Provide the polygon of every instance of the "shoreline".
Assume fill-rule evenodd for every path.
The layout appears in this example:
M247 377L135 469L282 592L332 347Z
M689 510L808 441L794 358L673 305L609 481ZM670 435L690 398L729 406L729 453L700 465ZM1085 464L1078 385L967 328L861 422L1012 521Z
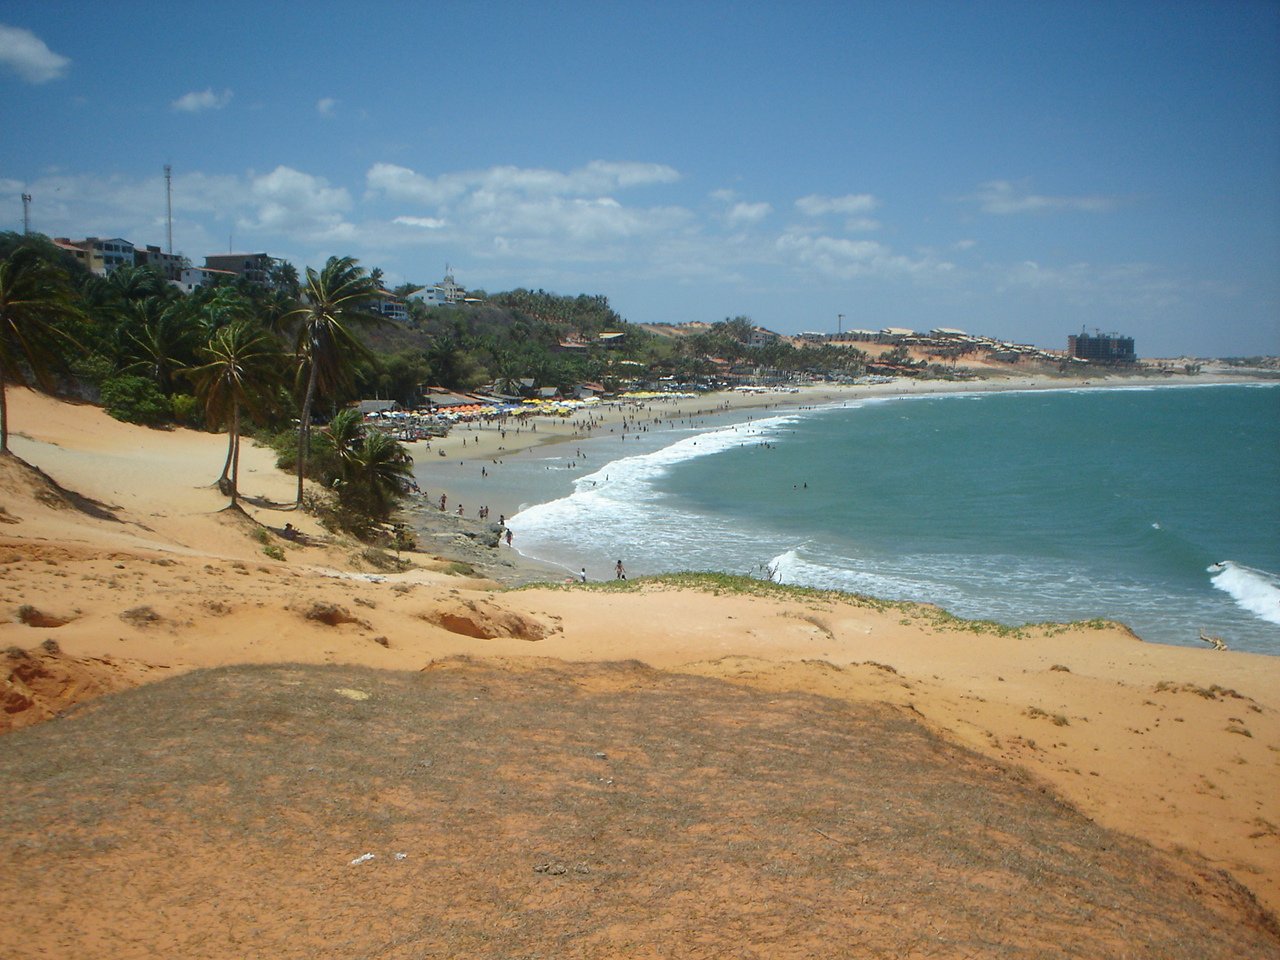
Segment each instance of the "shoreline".
M602 403L585 408L575 419L536 415L522 424L478 423L459 424L447 439L407 444L415 460L415 475L422 489L421 496L410 495L411 510L419 529L435 542L444 541L455 520L471 522L482 505L489 508L488 522L504 521L530 506L570 495L576 478L595 471L603 462L590 456L602 441L640 439L643 452L655 451L689 430L705 432L797 410L830 407L867 400L1027 392L1171 389L1278 383L1272 379L1211 373L1176 377L1130 376L1094 377L1084 381L1046 375L1027 375L959 382L936 380L847 385L820 384L800 387L797 391L753 393L720 392L690 397ZM511 550L504 542L493 559L496 580L527 584L542 574L555 581L575 578L576 569L520 552L518 541ZM555 475L531 474L529 468L536 460ZM557 458L555 448L567 449L573 443L573 454ZM609 460L628 456L614 445ZM446 512L437 509L440 494L446 496ZM456 516L457 504L465 505L463 517ZM671 438L657 445L653 438Z

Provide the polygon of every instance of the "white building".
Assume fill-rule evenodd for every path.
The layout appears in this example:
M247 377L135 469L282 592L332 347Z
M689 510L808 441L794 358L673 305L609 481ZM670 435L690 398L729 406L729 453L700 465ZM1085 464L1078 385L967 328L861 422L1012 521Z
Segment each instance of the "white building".
M190 293L198 287L213 286L220 282L230 282L238 275L232 271L213 269L206 267L193 267L189 266L181 270L179 277L176 283L183 292Z
M439 283L426 287L413 296L429 306L446 305L454 305L465 302L470 302L467 297L465 288L458 284L450 272L446 272L445 276Z

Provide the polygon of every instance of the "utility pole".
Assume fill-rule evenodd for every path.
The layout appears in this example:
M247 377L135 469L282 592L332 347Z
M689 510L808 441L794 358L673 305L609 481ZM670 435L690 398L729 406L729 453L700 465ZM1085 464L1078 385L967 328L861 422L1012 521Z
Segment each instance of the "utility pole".
M164 164L164 172L166 187L167 227L167 253L172 256L173 250L172 213L171 192L171 164Z
M30 206L32 199L31 194L23 192L21 196L23 204L23 234L27 236L30 232Z
M842 313L838 315L838 320L837 333L838 337L842 334L842 323L844 315Z

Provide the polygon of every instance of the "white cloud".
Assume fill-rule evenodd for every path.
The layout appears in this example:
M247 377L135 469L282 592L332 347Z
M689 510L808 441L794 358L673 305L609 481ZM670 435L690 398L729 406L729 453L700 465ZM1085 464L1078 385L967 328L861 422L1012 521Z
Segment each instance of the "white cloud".
M311 240L335 240L355 236L355 227L345 221L343 214L353 206L347 189L330 186L326 180L285 166L279 166L270 173L252 179L251 194L256 207L256 216L243 221L250 229L301 237Z
M325 97L317 100L315 107L318 114L324 117L329 117L333 116L338 102L335 98Z
M738 225L759 223L773 212L773 206L766 202L749 203L745 202L737 202L726 212L725 219L731 225Z
M917 259L894 253L889 247L874 241L816 235L793 230L785 233L776 240L776 249L783 255L801 265L826 275L842 279L851 279L869 276L903 276L915 279L930 279L949 274L955 269L953 264L928 256Z
M370 192L384 195L390 199L417 203L433 206L445 203L465 193L468 187L466 175L445 175L435 178L423 176L408 168L388 163L375 163L366 174L366 183Z
M1101 196L1052 196L1030 193L1027 181L1014 182L1003 180L992 180L979 185L975 194L968 199L976 200L983 213L999 215L1048 212L1059 210L1071 210L1089 212L1104 212L1115 207L1115 199Z
M380 192L393 199L408 200L429 204L440 204L470 192L476 195L483 193L558 196L589 196L646 185L671 183L679 179L679 173L667 165L644 163L622 163L595 161L567 173L544 169L495 166L483 170L444 174L434 178L421 175L408 168L386 163L377 163L367 172L366 181L370 190Z
M794 204L803 213L809 216L819 216L832 213L847 215L864 214L878 207L878 201L870 194L851 194L839 197L832 197L814 194L799 198Z
M539 262L624 261L636 256L638 242L661 243L690 226L694 215L679 206L634 207L615 196L633 188L673 182L680 176L673 168L656 164L596 161L567 172L506 166L428 176L402 166L381 162L368 169L366 202L388 201L411 208L396 212L390 223L418 229L400 234L406 241L430 231L430 242L448 242L486 257L498 256Z
M1101 304L1110 310L1129 309L1171 308L1178 304L1184 292L1184 285L1153 264L1127 263L1109 265L1078 262L1051 266L1028 260L1008 265L991 265L994 289L999 293L1015 290L1042 292L1059 302L1095 307Z
M398 216L393 219L393 223L415 227L423 229L434 230L442 229L448 225L447 221L439 218L408 216Z
M214 109L224 109L230 102L233 95L231 89L225 89L219 94L209 88L203 91L196 91L190 92L171 102L171 108L177 111L194 113Z
M42 40L29 30L0 24L0 63L10 68L24 80L33 84L40 84L63 77L71 61L67 58L53 52Z

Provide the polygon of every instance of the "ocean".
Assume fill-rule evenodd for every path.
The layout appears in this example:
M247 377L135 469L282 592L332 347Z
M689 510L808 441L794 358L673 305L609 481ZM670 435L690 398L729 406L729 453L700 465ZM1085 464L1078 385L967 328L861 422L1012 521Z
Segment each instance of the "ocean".
M621 558L630 575L702 569L772 577L780 582L938 604L956 615L1011 624L1105 618L1123 622L1148 641L1203 647L1200 631L1223 637L1231 648L1280 655L1280 384L973 393L868 399L735 421L726 420L549 448L509 481L527 486L538 472L545 502L526 505L510 521L520 552L605 580Z

